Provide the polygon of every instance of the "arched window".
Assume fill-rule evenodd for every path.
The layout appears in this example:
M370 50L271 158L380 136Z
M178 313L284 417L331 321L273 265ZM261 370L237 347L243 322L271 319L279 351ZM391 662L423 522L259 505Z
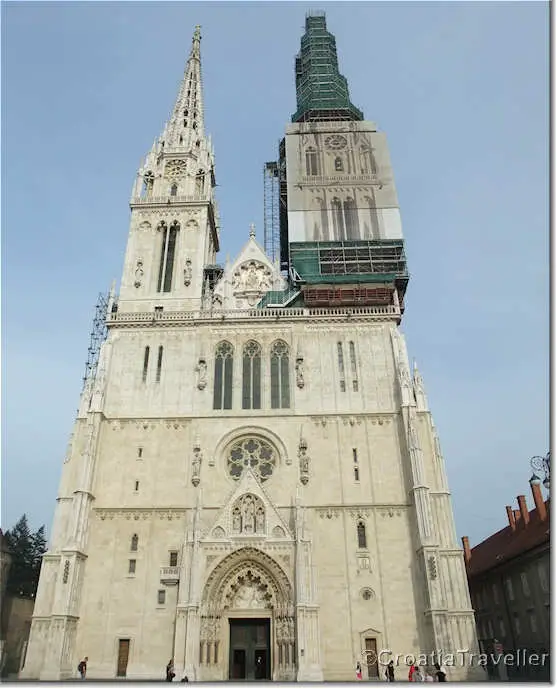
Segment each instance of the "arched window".
M171 187L170 191L170 195L172 196L176 196L177 194L178 187L177 184L173 184Z
M332 200L331 204L333 216L333 220L334 236L332 239L334 241L338 241L344 239L344 218L342 209L342 205L341 200L335 197Z
M229 342L223 341L216 346L215 355L214 384L214 396L213 409L232 409L232 404L233 361L233 355L234 351L232 346Z
M318 155L316 150L312 147L308 147L306 151L306 172L307 176L313 176L319 174L318 167Z
M141 195L142 198L146 198L150 196L152 192L154 184L154 176L152 172L149 171L145 173L143 180L143 185Z
M365 199L369 210L370 226L370 239L379 239L380 235L379 228L379 222L378 215L375 198L374 191L370 189L370 196L366 196Z
M130 550L133 551L137 551L138 549L138 538L137 534L132 535Z
M271 379L271 406L273 409L290 407L290 389L289 366L289 347L284 341L278 340L271 345L270 363Z
M358 212L354 198L348 197L344 203L344 209L346 233L346 239L359 239L359 227Z
M177 221L173 222L169 229L163 220L158 228L162 235L161 248L161 253L159 267L159 273L157 287L157 292L170 292L171 290L177 234L180 227Z
M261 347L256 341L248 341L245 345L243 351L243 373L242 396L242 409L261 409Z
M353 391L358 392L358 380L356 359L355 346L354 342L350 340L349 344L349 348L351 368L352 379Z
M343 162L341 157L336 157L334 163L334 168L336 172L341 172L345 169L344 168Z
M203 194L204 189L205 175L203 171L199 170L196 176L196 193L200 195Z
M375 159L373 155L371 147L366 145L362 145L359 152L360 162L361 174L377 174L377 169Z
M358 548L362 549L367 548L367 542L365 525L363 521L359 521L357 525L357 530Z

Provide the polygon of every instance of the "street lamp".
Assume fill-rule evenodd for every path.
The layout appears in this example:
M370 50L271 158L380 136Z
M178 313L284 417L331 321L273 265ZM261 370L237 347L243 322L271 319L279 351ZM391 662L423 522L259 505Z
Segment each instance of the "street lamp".
M531 485L542 482L540 475L543 475L543 485L549 492L550 484L550 452L548 452L546 456L535 456L531 458L530 462L533 472L530 482Z

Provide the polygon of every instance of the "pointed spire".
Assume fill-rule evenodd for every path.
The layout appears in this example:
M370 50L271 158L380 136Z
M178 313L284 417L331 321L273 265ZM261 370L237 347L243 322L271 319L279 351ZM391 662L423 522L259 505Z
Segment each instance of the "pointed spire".
M202 94L200 49L201 33L199 24L195 29L192 40L192 46L171 118L165 127L163 138L168 145L189 147L194 145L195 141L204 137L203 101Z

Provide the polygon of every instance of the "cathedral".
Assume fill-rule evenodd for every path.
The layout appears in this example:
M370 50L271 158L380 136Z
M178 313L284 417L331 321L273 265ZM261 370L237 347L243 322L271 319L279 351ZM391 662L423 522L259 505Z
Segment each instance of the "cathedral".
M271 169L275 207L276 251L266 251L246 222L245 244L235 259L218 264L221 234L240 230L219 226L213 146L205 132L199 26L196 30L172 115L137 172L130 201L130 227L120 287L111 291L103 318L106 336L85 383L63 467L48 553L44 556L22 679L56 680L74 678L79 660L88 656L88 679L162 680L172 658L177 680L354 681L360 667L365 680L384 679L385 665L393 658L396 679L407 679L408 667L396 658L477 648L474 620L441 449L419 370L410 363L401 327L408 276L397 195L385 136L351 101L346 78L339 72L336 43L321 12L308 15L295 68L297 110L287 125ZM474 669L465 664L448 669L451 680L470 679Z

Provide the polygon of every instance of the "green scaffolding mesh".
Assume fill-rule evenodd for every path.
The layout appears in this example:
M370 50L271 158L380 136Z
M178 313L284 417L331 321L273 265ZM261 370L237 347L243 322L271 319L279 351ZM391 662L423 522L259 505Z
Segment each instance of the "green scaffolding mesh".
M325 13L314 13L306 17L306 31L301 40L301 50L295 61L296 81L297 111L292 117L292 122L330 120L363 120L363 113L350 102L347 80L339 72L335 37L327 31Z

